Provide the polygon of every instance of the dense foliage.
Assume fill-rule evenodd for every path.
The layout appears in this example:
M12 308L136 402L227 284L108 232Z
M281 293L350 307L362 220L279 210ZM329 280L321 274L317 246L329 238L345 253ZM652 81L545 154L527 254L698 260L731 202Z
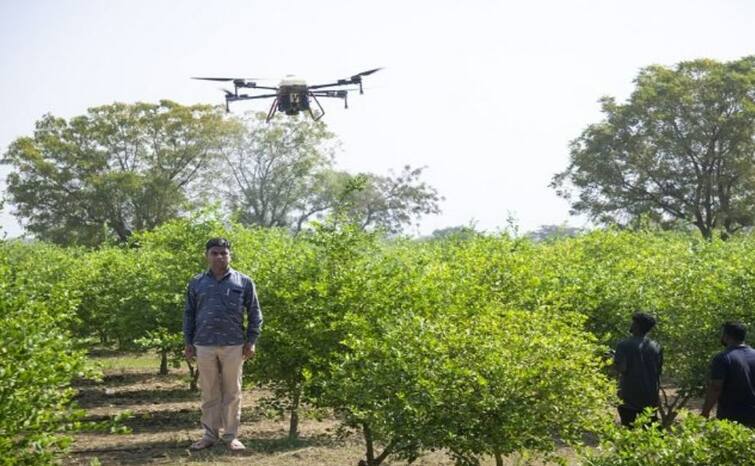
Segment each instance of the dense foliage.
M631 430L613 427L605 435L600 447L584 454L584 465L589 466L672 466L687 465L691 466L730 465L751 466L755 465L755 430L727 421L714 420L708 421L699 416L689 414L681 417L680 422L667 430L661 430L656 427ZM638 419L643 424L646 419Z
M84 114L68 119L47 115L36 122L33 134L15 139L0 157L0 163L10 167L6 188L8 204L27 230L37 238L58 244L97 246L110 243L124 244L137 232L150 229L215 203L245 226L282 227L300 232L311 221L334 212L347 200L349 217L365 229L387 229L398 232L423 215L438 212L441 198L435 189L421 180L422 168L405 167L398 175L354 174L335 169L333 162L338 142L323 122L312 121L309 117L277 118L267 123L264 114L249 114L239 117L223 113L219 108L203 105L184 106L164 99L159 104L143 103L128 104L118 103L91 108Z
M83 355L75 350L75 338L94 338L107 345L150 348L161 354L164 372L179 358L185 288L190 278L204 269L203 244L210 236L225 235L232 241L232 265L255 279L266 322L255 359L247 365L246 379L273 389L269 403L291 416L290 436L297 436L298 411L303 403L332 409L347 429L356 429L365 439L364 462L373 466L392 456L410 459L429 449L445 449L461 464L475 464L488 455L498 458L516 452L553 453L556 439L577 443L587 431L602 431L610 421L613 390L602 355L627 333L631 313L641 309L655 314L660 322L653 335L665 348L664 386L668 389L662 420L670 426L689 397L701 393L709 360L718 349L718 329L723 320L738 319L751 327L755 320L755 237L746 235L723 242L674 233L598 231L574 237L543 241L473 233L428 240L388 239L349 223L328 222L295 236L282 229L252 229L200 216L190 220L174 220L150 232L135 234L127 245L94 250L62 249L39 243L2 243L0 264L3 348L0 407L3 447L20 452L51 452L63 444L55 440L70 416L68 383L82 370ZM34 368L34 380L45 384L32 384L27 367Z
M183 106L170 101L162 101L158 104L141 103L129 104L116 103L92 108L85 114L67 120L47 114L36 123L33 135L16 139L2 157L0 162L14 167L7 180L7 193L17 215L24 220L25 228L41 239L67 245L74 244L96 245L113 238L123 242L135 231L150 229L178 215L201 189L201 181L237 126L223 117L219 109L205 105Z
M708 239L716 230L727 236L734 232L753 225L755 219L755 55L724 63L706 59L682 62L671 68L655 65L642 69L635 80L635 88L626 103L618 103L611 97L602 98L603 121L590 125L571 144L570 165L554 177L552 185L562 195L570 199L573 212L583 213L600 222L626 224L645 218L664 225L694 226Z
M65 447L69 441L68 437L59 434L70 429L80 414L70 404L74 392L70 387L71 379L86 374L85 352L77 348L67 328L72 321L77 303L75 296L60 286L61 280L71 269L75 252L44 245L25 245L18 243L0 243L0 343L0 459L0 464L37 464L51 461L55 452Z

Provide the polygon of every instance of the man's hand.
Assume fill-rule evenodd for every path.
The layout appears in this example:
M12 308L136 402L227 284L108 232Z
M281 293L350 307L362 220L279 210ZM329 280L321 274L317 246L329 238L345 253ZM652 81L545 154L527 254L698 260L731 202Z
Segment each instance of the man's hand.
M245 343L242 352L244 360L246 360L254 357L256 352L255 349L255 345L251 343Z
M195 358L196 354L195 346L187 344L185 347L184 355L187 360L190 361Z
M711 411L718 401L723 387L723 380L711 380L708 385L704 404L701 411L701 415L707 419L710 415Z

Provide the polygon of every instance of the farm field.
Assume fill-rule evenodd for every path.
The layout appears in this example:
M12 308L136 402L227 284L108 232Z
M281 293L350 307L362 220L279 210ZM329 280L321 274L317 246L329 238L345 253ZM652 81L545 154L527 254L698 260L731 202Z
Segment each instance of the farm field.
M475 465L525 464L519 454L558 455L572 463L593 466L634 466L650 455L657 466L732 464L731 458L755 458L752 431L739 425L706 420L698 415L711 357L719 351L720 323L731 318L751 323L755 289L753 236L747 235L727 241L707 241L678 233L602 231L542 243L507 235L456 237L427 241L391 240L347 226L326 227L294 237L285 232L179 221L139 236L138 248L110 247L90 251L39 244L4 243L0 265L0 309L9 317L1 328L5 342L0 391L13 394L2 406L0 453L18 455L3 464L178 464L366 464ZM246 364L244 382L247 386L240 437L249 449L234 455L221 446L191 455L187 448L200 436L198 391L188 388L195 367L184 364L181 326L186 282L203 264L192 247L207 237L228 235L236 246L235 266L255 277L266 318L256 357ZM660 323L650 336L664 345L666 389L660 407L662 430L616 429L616 382L609 367L610 351L626 335L630 316L640 308L653 313ZM587 456L575 449L582 441L596 447Z
M337 420L329 416L321 420L305 410L300 428L300 439L294 443L287 439L288 420L264 412L259 403L266 391L245 387L240 438L248 449L243 452L231 452L221 445L199 452L190 452L187 447L202 434L199 425L199 392L189 390L187 384L188 373L185 368L173 369L168 376L158 375L159 361L151 354L121 354L93 358L102 367L104 375L102 382L85 382L78 386L77 403L85 409L88 420L101 420L129 410L133 416L123 423L132 430L126 434L115 434L100 432L83 432L76 435L70 452L63 459L64 465L119 464L195 464L218 465L252 464L264 466L309 465L356 465L363 452L363 440L354 433L342 438L336 436ZM448 456L440 452L425 454L413 464L428 466L455 464ZM568 448L564 448L558 453L567 458L574 456ZM517 458L506 458L506 465L517 465ZM385 464L399 465L408 463L388 459ZM495 464L492 458L485 464ZM575 459L568 464L577 464Z

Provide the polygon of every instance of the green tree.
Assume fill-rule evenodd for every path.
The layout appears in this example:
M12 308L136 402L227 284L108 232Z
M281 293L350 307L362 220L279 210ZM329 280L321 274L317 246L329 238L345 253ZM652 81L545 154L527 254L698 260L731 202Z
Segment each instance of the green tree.
M342 191L342 199L345 203L342 210L349 218L363 229L376 228L392 233L399 233L408 225L423 215L440 213L438 204L442 199L434 188L420 180L423 168L413 168L406 165L398 175L392 173L386 176L364 173L353 176L345 173L340 174L344 185L350 183L358 188Z
M564 225L554 225L541 225L536 230L528 232L526 236L536 242L554 240L560 238L577 236L585 231L581 228Z
M587 128L571 145L570 163L566 170L555 175L551 184L561 196L571 199L572 213L585 213L598 222L626 224L643 215L664 226L680 222L693 225L708 239L717 228L727 236L755 222L755 69L755 55L735 61L724 63L704 59L680 63L673 69L655 65L643 69L635 81L636 86L627 103L621 105L609 96L601 100L604 120ZM572 200L571 193L575 188L579 195Z
M739 320L749 324L754 322L755 289L752 285L755 274L755 257L751 235L726 241L715 239L711 241L681 233L595 231L578 237L537 245L537 252L528 259L531 276L520 295L518 305L527 308L546 305L561 312L576 311L587 316L586 328L598 337L601 342L612 347L620 340L627 337L631 315L638 311L645 311L657 316L658 324L651 335L664 347L665 362L663 372L661 398L661 415L664 426L669 426L692 397L701 395L706 381L710 359L720 348L718 341L720 326L725 320Z
M323 122L314 122L305 117L276 119L266 124L264 114L254 114L243 117L245 130L225 153L229 168L226 172L229 182L228 204L241 224L268 227L286 227L298 233L310 221L316 219L322 220L335 211L348 214L349 220L360 225L364 229L375 227L397 232L423 214L439 213L438 203L441 199L435 189L420 180L422 170L405 167L399 175L381 176L369 173L353 175L333 168L334 154L338 144Z
M298 435L299 409L305 403L316 403L320 396L320 382L328 377L329 364L342 349L341 341L344 337L341 323L346 312L355 306L355 290L367 275L363 260L371 254L377 254L374 235L362 231L354 224L329 222L325 224L315 224L313 230L303 232L295 237L284 234L267 234L265 240L251 250L264 251L264 257L249 257L240 260L242 269L255 271L261 305L265 314L265 328L259 342L259 352L252 362L251 379L271 389L274 397L265 401L281 412L290 414L289 437L295 439Z
M71 440L64 433L74 428L82 413L72 402L75 392L70 385L74 378L94 374L86 365L85 352L77 346L69 330L77 299L56 280L72 269L72 260L66 257L65 251L43 244L27 244L0 242L0 311L3 317L0 321L0 426L0 465L53 463L56 454L68 446ZM31 256L39 259L32 265L19 259Z
M404 307L398 313L378 306L374 311L350 314L346 321L350 330L339 362L326 386L325 400L339 413L346 425L361 430L365 440L365 465L378 466L390 455L411 461L426 449L447 449L459 464L476 465L485 456L493 456L500 465L506 455L529 452L552 453L556 447L554 438L577 442L586 431L594 430L606 423L610 386L602 373L594 338L580 329L580 316L553 316L546 312L506 311L479 308L446 310L429 314Z
M333 136L322 121L317 122L305 117L278 119L265 123L265 114L248 114L242 119L245 129L225 152L229 168L226 174L230 179L230 207L242 224L269 227L295 227L300 229L302 224L313 215L328 209L330 205L320 201L317 191L321 188L323 172L331 167L334 149Z
M48 115L37 121L33 136L19 138L12 142L1 161L13 169L7 178L8 198L26 229L41 239L61 244L97 245L110 238L123 242L135 231L149 229L177 216L194 193L200 189L202 175L207 173L228 137L238 128L237 124L224 118L217 108L202 105L184 106L168 101L162 101L158 104L138 103L130 105L118 103L92 108L86 114L67 120Z
M404 240L387 242L379 252L371 254L362 265L359 280L350 286L347 312L340 322L343 347L320 383L324 390L316 402L332 407L347 427L359 430L365 439L364 464L374 466L393 456L411 461L427 449L442 448L451 452L460 464L473 464L486 454L501 457L515 451L552 451L553 433L573 439L578 431L600 421L610 395L609 385L600 372L599 350L593 336L581 330L583 317L548 307L541 310L503 311L520 298L531 279L531 255L534 250L528 241L478 235L470 239L454 236L440 240L419 242ZM547 412L551 409L571 413L562 430ZM537 377L552 369L565 371L553 377ZM574 360L554 362L565 355ZM555 385L566 380L576 385ZM535 346L545 351L530 352Z

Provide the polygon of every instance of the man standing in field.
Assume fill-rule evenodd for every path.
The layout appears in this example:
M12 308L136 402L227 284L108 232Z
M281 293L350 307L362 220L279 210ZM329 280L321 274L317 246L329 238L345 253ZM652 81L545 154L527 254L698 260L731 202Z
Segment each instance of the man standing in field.
M648 407L655 409L659 406L660 375L663 363L663 355L660 345L646 336L656 323L655 319L646 313L638 312L633 315L630 330L632 336L619 342L614 357L614 363L619 375L619 397L623 402L618 408L622 425L631 426L638 414Z
M196 357L201 391L201 423L204 429L204 436L189 447L194 450L208 448L221 440L220 430L223 430L222 438L231 450L244 450L244 445L237 437L240 424L242 368L245 360L254 356L256 340L261 331L262 317L253 281L247 276L230 268L231 255L229 242L223 238L213 238L206 243L205 255L210 269L192 278L188 286L183 325L185 344L185 355L187 359ZM247 315L247 328L245 333L243 324L245 311Z
M710 378L705 401L702 411L703 416L708 417L714 405L718 402L717 418L738 422L749 427L755 428L755 350L744 343L746 335L746 329L742 324L734 322L727 322L722 326L721 344L727 348L713 358L710 367Z

